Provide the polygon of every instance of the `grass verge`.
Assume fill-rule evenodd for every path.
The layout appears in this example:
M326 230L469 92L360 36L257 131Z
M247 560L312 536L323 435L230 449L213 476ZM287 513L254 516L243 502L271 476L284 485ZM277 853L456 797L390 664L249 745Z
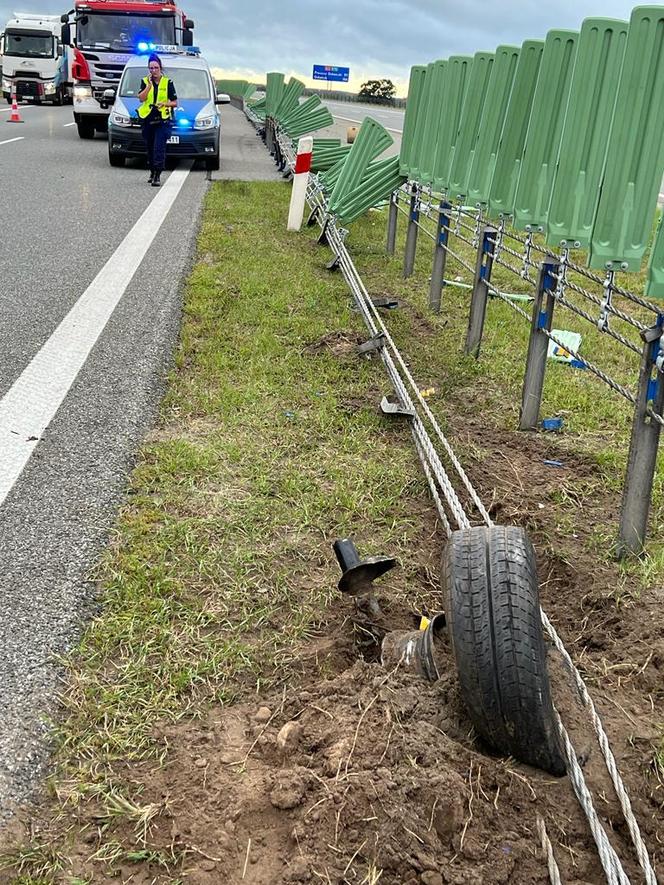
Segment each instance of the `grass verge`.
M52 782L53 804L35 838L4 857L5 873L18 883L103 881L128 865L163 870L161 881L176 882L183 857L155 852L150 845L150 827L167 805L145 801L126 776L131 763L165 765L168 749L160 733L161 724L201 715L209 704L229 704L239 695L262 692L298 676L301 647L336 619L336 568L329 551L334 538L352 533L366 553L390 552L406 564L405 591L430 505L408 432L378 416L377 403L388 388L380 363L360 361L351 352L365 332L342 279L323 270L324 258L307 231L295 238L283 230L288 193L281 183L218 183L209 193L200 239L198 261L187 288L181 340L159 424L143 448L110 548L98 570L105 601L103 615L89 628L70 664L71 684L63 700L66 710L58 735L58 771ZM481 362L460 355L469 298L464 290L446 289L443 315L434 318L425 307L430 254L421 247L414 279L402 281L399 260L385 260L383 252L384 213L372 213L353 227L352 248L371 294L401 294L409 303L390 317L390 325L422 386L437 389L430 402L443 421L452 404L460 416L473 414L503 428L514 428L527 333L504 304L491 303ZM629 411L588 375L553 365L546 381L545 414L565 413L567 430L555 443L571 453L583 452L602 467L602 480L561 486L557 503L562 511L607 488L619 489L629 427ZM654 555L633 569L642 582L651 584L662 577L662 559ZM611 525L597 526L596 552L609 556ZM461 452L481 462L477 445L462 434L456 437ZM662 519L662 475L659 471L655 499L656 526ZM130 845L117 836L117 822L129 823L135 838ZM621 372L620 356L611 370ZM325 659L315 662L324 675Z

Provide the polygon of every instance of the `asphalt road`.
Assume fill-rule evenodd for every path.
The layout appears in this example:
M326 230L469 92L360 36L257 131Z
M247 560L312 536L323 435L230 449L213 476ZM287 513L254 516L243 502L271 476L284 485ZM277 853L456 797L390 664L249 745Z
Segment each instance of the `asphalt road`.
M55 659L69 650L96 606L92 570L107 541L140 441L153 424L179 331L182 285L192 261L203 198L209 185L204 172L184 162L166 176L161 191L148 187L146 170L133 163L123 170L109 167L105 138L81 142L73 125L71 108L21 107L24 124L7 124L8 108L0 108L0 153L3 247L0 251L0 658L0 815L8 815L14 802L24 799L47 764L49 725L61 676ZM275 167L239 110L223 108L222 171L213 177L276 178Z
M335 118L344 122L353 123L361 123L366 116L370 116L380 123L393 134L402 135L405 111L401 109L393 109L378 105L364 105L359 103L323 100Z
M394 141L391 147L384 152L385 157L394 155L400 152L404 114L403 110L392 109L377 105L365 105L351 102L331 101L323 101L331 109L334 119L333 125L314 134L324 137L331 137L340 138L345 144L348 127L360 126L365 117L371 116L387 128Z

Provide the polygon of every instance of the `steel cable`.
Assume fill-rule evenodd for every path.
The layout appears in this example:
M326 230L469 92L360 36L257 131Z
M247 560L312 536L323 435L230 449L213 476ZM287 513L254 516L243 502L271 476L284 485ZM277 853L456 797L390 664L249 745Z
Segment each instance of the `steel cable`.
M607 767L648 885L657 885L657 880L625 787L619 773L607 736L582 677L546 614L541 610L542 623L554 644L563 657L575 680L580 697L589 713ZM556 721L568 763L571 782L589 823L609 885L629 885L629 880L614 849L599 820L569 736L556 709ZM380 326L394 355L432 426L444 443L449 456L451 448L421 394L365 288L355 266L335 226L332 222L328 227L329 239L369 329L375 334ZM416 446L446 532L451 531L442 504L436 493L432 466L438 482L449 480L420 418L416 413L412 426ZM415 411L414 405L390 353L383 349L382 357L397 393L404 406ZM552 847L543 824L537 823L553 883L560 880L554 878L557 871ZM632 394L584 360L584 364L628 399L635 401ZM452 451L454 468L474 491L457 458ZM465 517L462 507L454 492L460 513ZM546 333L550 339L563 346L551 333ZM482 508L488 525L492 524L487 512ZM499 297L504 294L495 289Z

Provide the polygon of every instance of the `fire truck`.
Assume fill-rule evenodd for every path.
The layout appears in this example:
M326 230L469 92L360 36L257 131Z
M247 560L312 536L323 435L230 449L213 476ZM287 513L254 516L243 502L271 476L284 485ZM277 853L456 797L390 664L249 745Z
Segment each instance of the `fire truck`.
M83 139L93 139L96 132L106 133L110 110L126 63L133 54L149 51L152 46L163 45L175 47L193 45L193 22L170 0L76 0L74 9L62 16L62 43L73 47L73 112L79 135Z

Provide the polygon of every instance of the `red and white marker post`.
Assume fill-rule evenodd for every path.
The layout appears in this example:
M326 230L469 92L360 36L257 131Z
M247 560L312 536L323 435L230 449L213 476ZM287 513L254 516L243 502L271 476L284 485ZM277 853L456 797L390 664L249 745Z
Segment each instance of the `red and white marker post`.
M313 139L310 135L299 139L297 151L287 227L288 231L297 231L301 229L303 219L309 173L311 169L312 161Z

